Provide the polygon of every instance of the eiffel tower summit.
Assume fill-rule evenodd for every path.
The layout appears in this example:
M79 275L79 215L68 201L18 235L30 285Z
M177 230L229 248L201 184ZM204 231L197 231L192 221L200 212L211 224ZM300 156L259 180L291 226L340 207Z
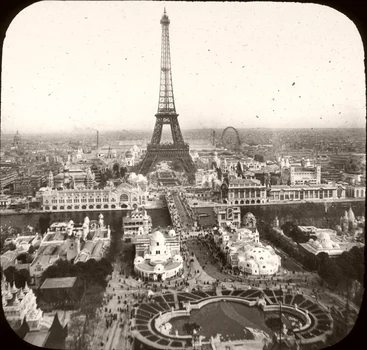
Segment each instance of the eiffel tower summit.
M196 168L189 152L189 145L185 143L182 134L178 120L178 115L176 112L173 89L170 52L169 29L170 21L164 8L164 13L160 22L162 26L161 61L160 84L159 100L157 113L155 114L156 120L151 142L147 144L147 152L140 166L139 173L145 175L153 169L154 165L162 161L178 161L188 176L189 181L193 181ZM169 125L171 130L172 139L172 143L161 143L163 125Z

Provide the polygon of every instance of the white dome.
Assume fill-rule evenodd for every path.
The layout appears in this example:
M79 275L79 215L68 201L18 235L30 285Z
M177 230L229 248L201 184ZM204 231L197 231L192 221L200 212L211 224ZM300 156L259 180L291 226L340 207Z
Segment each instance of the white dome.
M255 217L251 212L247 212L243 217L243 219L246 218L255 218Z
M331 241L327 241L323 243L322 246L324 249L333 249L333 245Z
M144 262L144 258L140 256L137 256L134 260L134 265L138 264L142 264L140 263Z
M182 256L177 254L178 255L174 255L173 257L173 261L176 262L182 262L183 260Z
M163 242L163 243L165 242L165 238L163 234L159 231L155 231L152 235L151 238L151 242L160 242L158 243Z
M140 173L137 177L137 179L139 182L142 181L147 181L147 178L141 174Z
M269 251L268 250L261 247L256 247L258 248L253 248L250 250L246 251L245 255L246 253L247 258L255 260L258 263L264 262L270 259L271 259L271 255Z
M170 237L172 237L176 236L175 230L171 229L171 231L170 229L168 233Z
M321 244L318 240L316 240L312 243L313 247L318 248L322 245Z
M321 232L318 237L318 240L321 241L330 241L330 237L328 233L324 232Z
M153 270L154 272L158 272L160 273L164 271L164 266L162 264L158 264L156 265L155 265Z

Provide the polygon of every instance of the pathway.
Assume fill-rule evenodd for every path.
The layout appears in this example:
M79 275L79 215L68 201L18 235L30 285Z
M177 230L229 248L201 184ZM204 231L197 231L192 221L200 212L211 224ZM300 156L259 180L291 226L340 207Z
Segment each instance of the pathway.
M182 228L191 228L193 225L192 219L189 216L180 198L178 193L174 193L172 196L182 223Z

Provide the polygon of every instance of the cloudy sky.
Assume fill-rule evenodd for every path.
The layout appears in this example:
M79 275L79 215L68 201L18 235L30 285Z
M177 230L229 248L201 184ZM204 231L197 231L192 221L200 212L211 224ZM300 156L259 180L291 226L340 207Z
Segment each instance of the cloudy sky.
M153 129L158 103L160 63L161 26L159 22L165 5L171 22L170 31L173 84L177 111L182 129L233 126L239 128L276 127L282 128L365 127L365 85L362 42L356 26L343 14L329 7L314 4L286 3L242 3L98 2L48 1L34 4L20 12L8 28L3 50L2 103L2 131L7 132L30 132L67 131L87 128L103 130L136 129Z

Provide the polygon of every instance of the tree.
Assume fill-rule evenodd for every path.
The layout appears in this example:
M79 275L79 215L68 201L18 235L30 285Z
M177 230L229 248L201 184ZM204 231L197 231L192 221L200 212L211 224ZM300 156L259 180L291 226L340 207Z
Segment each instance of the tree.
M30 245L28 252L28 254L32 254L31 255L35 252L35 249L33 245Z
M71 317L70 321L68 325L68 337L69 341L66 348L72 350L91 350L91 338L89 334L91 331L91 326L88 320L88 316L78 316L74 313Z
M341 268L345 277L345 278L349 278L353 280L357 280L359 282L363 284L364 278L364 247L353 247L350 251L342 253L337 259L338 264Z
M26 280L29 285L30 281L30 278L29 271L26 269L17 270L14 266L11 266L4 270L4 274L6 278L7 281L12 284L14 281L17 288L23 288L25 285Z
M120 168L120 177L123 178L124 178L127 172L127 168L123 166L121 167Z
M107 259L103 258L98 261L91 259L84 263L80 262L74 264L67 260L60 259L56 261L53 265L47 268L42 275L42 283L46 278L69 277L79 277L85 282L87 287L94 285L98 285L104 287L106 286L106 277L111 273L113 269L111 263Z
M6 245L6 250L14 251L16 248L16 246L14 242L11 242Z
M304 256L303 254L302 263L306 269L310 271L314 271L317 270L318 266L318 262L317 257L310 253L306 253Z
M201 326L195 322L188 322L183 325L183 330L186 334L191 335L195 334L194 333L194 331L198 332L201 328Z
M322 279L326 282L330 284L335 287L341 281L343 277L343 273L341 268L340 267L335 261L334 259L327 259L322 262L319 266L319 274Z
M95 316L96 310L97 308L102 306L103 297L104 289L103 287L97 285L95 286L91 286L93 287L87 289L82 298L80 302L80 309L82 313L88 317L88 319L93 319Z
M280 177L275 175L271 175L270 180L270 184L273 185L279 185L280 183Z
M265 320L265 322L266 326L274 332L278 332L280 331L282 326L282 322L280 318L281 317L272 317Z
M323 252L317 254L317 258L318 266L317 268L320 275L320 271L324 269L327 261L329 260L329 255L327 253Z
M260 162L264 162L264 156L260 154L255 154L254 159L256 161Z
M38 226L39 224L40 232L41 234L45 233L50 226L51 218L50 213L43 215L40 216Z
M281 227L284 233L291 238L292 238L292 240L298 243L304 243L308 241L308 237L301 231L299 229L297 225L292 222L287 221L282 227Z

